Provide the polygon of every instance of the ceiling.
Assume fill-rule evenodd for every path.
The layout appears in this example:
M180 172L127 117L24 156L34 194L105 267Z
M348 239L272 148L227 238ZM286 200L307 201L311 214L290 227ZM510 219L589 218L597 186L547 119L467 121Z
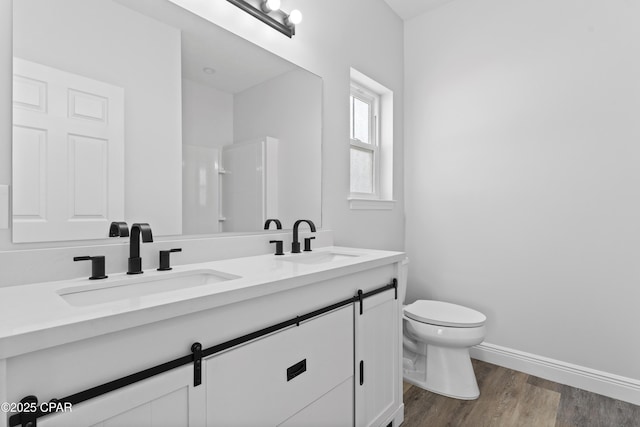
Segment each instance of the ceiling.
M204 19L199 17L168 1L115 0L121 4L180 30L182 54L182 77L230 93L238 93L296 68L293 64ZM202 71L207 67L214 73L208 74Z
M454 0L384 0L403 20L407 20L448 3Z

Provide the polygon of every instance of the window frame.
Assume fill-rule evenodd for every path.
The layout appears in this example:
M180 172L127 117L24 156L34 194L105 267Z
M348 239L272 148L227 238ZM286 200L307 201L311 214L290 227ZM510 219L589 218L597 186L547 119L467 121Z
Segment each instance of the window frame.
M351 179L350 182L350 196L354 198L365 199L380 199L380 139L380 101L381 95L353 81L351 81L349 102L350 106L349 127L350 125L350 156L353 149L372 153L373 158L372 173L372 193L351 191ZM355 128L353 112L354 110L353 98L357 99L369 105L369 144L353 137Z

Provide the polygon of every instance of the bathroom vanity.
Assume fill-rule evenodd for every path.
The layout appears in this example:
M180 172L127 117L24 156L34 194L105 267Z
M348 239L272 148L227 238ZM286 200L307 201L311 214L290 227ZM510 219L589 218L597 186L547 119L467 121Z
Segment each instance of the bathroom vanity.
M57 399L64 402L81 396L83 401L62 412L37 417L37 426L111 426L115 425L182 426L399 426L403 419L401 356L401 308L406 282L402 265L404 253L336 247L325 247L308 253L280 256L264 255L177 266L171 272L149 271L135 277L117 274L103 280L80 279L0 288L0 388L0 401L16 403L27 396L37 396L37 405ZM20 415L3 413L0 426L26 425L32 415L26 411ZM149 367L159 372L119 388L112 387L150 373Z

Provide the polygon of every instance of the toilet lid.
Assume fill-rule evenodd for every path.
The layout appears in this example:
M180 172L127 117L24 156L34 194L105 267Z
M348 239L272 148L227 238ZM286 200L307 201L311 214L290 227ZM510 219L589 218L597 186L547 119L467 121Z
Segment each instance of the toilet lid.
M440 301L426 300L418 300L404 308L405 315L410 318L417 321L434 325L454 327L473 327L482 326L486 320L486 316L478 311L469 308L454 304Z

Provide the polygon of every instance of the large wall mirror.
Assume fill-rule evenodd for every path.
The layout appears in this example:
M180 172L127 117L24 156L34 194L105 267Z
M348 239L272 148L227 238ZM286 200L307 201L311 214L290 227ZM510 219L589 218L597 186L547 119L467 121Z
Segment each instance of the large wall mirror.
M14 70L13 101L13 242L35 242L106 238L111 221L148 222L156 236L205 234L225 232L259 232L266 218L279 218L287 229L296 219L307 218L321 225L321 157L322 81L319 77L165 0L21 0L13 2Z

